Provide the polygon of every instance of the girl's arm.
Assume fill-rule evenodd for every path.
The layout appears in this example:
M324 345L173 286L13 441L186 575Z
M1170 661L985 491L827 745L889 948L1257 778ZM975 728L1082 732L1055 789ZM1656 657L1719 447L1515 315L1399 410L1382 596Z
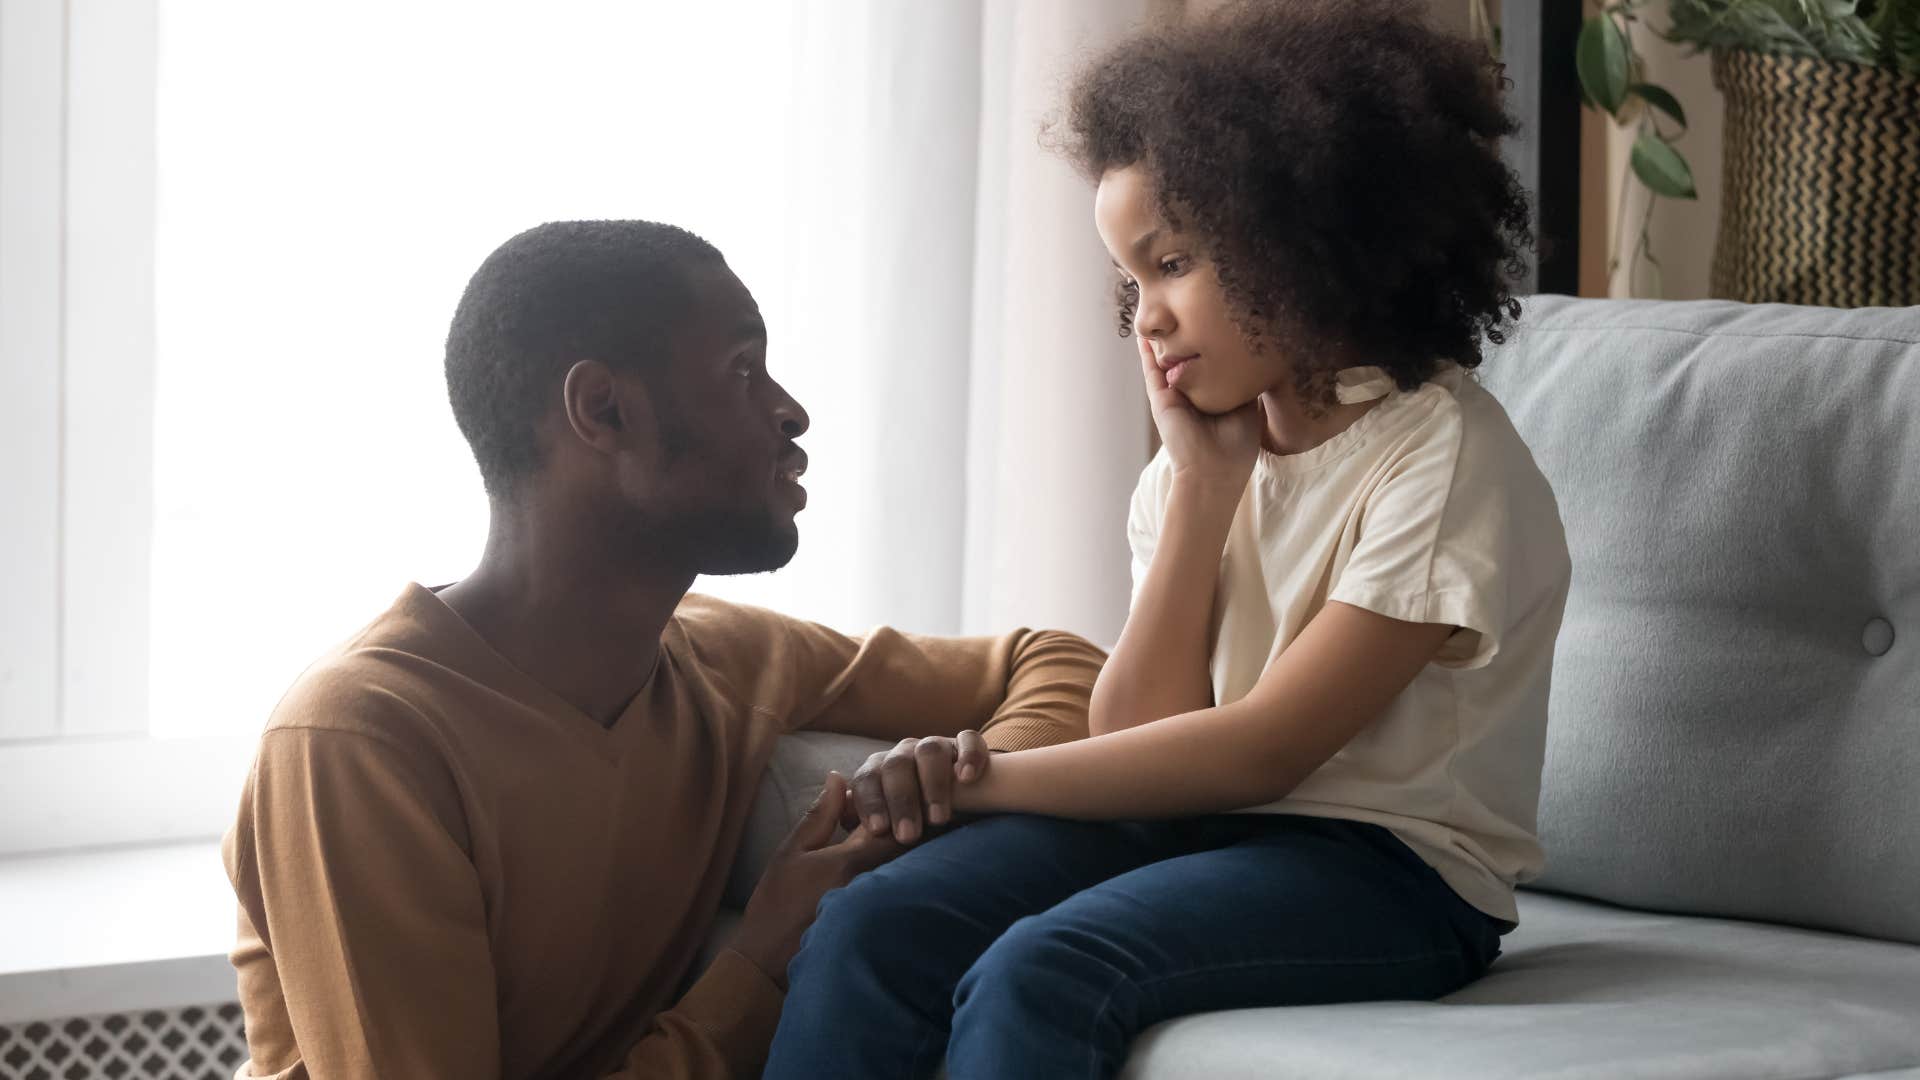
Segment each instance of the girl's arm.
M1208 707L1213 701L1208 665L1209 627L1222 551L1243 487L1176 478L1169 494L1163 531L1121 637L1094 684L1089 709L1089 733L1097 736Z
M1096 737L1208 707L1212 700L1208 665L1210 617L1222 553L1231 522L1255 466L1264 416L1257 399L1226 415L1201 414L1166 378L1156 362L1152 346L1144 334L1136 337L1144 384L1158 431L1173 466L1173 484L1163 516L1162 534L1121 637L1097 681L1089 703L1089 732Z
M1437 653L1455 626L1400 621L1336 601L1328 604L1274 662L1246 698L1233 704L1185 713L1099 738L999 756L981 781L956 789L956 810L971 813L1019 812L1088 820L1153 819L1220 813L1260 805L1283 797L1376 719Z

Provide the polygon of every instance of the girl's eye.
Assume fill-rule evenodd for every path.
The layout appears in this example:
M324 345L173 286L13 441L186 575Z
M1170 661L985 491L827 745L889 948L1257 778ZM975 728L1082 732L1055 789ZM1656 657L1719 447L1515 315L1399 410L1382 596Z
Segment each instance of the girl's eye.
M1189 260L1185 255L1175 255L1161 260L1160 267L1163 273L1169 276L1176 276L1185 270Z

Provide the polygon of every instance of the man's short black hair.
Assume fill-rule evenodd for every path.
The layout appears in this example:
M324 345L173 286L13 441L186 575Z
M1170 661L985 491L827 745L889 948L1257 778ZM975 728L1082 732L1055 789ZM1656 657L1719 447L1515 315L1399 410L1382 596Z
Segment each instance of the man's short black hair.
M595 359L621 370L643 370L662 359L669 338L693 305L689 267L723 258L706 240L676 226L640 220L554 221L523 231L493 251L470 279L453 318L446 345L445 370L450 401L457 424L471 446L488 494L503 499L542 464L535 425L557 402L566 371L577 361Z

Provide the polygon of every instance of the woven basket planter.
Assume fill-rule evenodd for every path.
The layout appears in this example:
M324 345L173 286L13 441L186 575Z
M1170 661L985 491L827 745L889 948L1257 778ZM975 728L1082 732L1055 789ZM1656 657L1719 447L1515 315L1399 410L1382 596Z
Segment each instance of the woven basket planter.
M1723 204L1710 284L1713 296L1749 302L1776 302L1840 307L1920 305L1920 77L1853 63L1719 50L1712 55L1712 79L1725 97Z

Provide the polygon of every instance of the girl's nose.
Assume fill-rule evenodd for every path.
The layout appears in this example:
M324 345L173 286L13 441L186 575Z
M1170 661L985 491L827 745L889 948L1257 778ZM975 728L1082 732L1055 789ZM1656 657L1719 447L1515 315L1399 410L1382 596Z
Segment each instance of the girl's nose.
M1172 332L1175 322L1171 308L1152 294L1142 291L1135 315L1135 327L1138 332L1151 339L1163 338Z

